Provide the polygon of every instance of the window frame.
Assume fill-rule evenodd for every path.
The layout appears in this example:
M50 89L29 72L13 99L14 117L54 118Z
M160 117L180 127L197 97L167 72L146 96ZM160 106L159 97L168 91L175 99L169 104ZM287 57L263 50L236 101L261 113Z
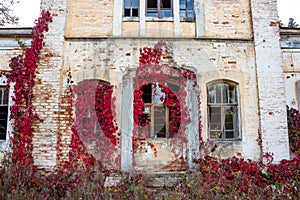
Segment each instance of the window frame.
M209 139L214 140L222 141L226 141L241 140L241 127L240 123L241 119L240 109L239 90L238 83L232 81L226 80L216 80L218 81L214 81L207 84L207 127ZM221 120L220 122L221 126L220 128L222 129L215 129L214 128L215 132L220 131L221 135L218 137L212 137L212 134L211 125L212 127L211 118L210 108L220 108L220 116ZM235 112L232 112L232 117L236 116L234 117L236 118L232 120L232 129L226 129L225 125L226 121L226 115L225 110L229 107L231 111L231 108L235 108ZM210 102L209 88L213 86L214 88L214 94L215 96L214 103ZM219 95L222 101L217 103L216 97L217 95L216 87L217 85L221 85L221 94ZM229 100L230 97L229 92L229 87L233 87L234 89L234 98L235 102L230 103ZM227 85L227 91L226 89L228 101L224 103L224 98L222 94L223 89L223 85ZM226 137L226 132L232 132L233 137Z
M145 10L146 8L145 15L146 17L150 17L154 18L163 19L173 18L174 16L173 0L168 0L170 5L170 8L162 8L161 5L163 0L156 0L157 2L157 6L156 10L155 8L148 8L148 1L150 0L146 0ZM163 10L170 10L171 14L171 16L165 16L167 17L161 16L161 11ZM157 15L158 16L153 16L149 15L149 10L150 11L153 11L151 12L150 13L156 13Z
M171 129L172 124L171 126L170 112L172 108L168 108L168 106L164 105L164 100L158 100L162 102L153 102L155 89L154 88L156 84L160 84L158 82L154 83L149 83L142 86L141 85L141 90L144 86L145 88L149 85L151 85L151 95L149 96L150 100L150 103L148 99L145 103L144 98L142 94L142 99L144 103L143 111L143 115L147 117L142 118L144 119L142 120L146 120L141 123L145 125L139 125L142 126L148 126L147 129L147 138L151 139L158 139L156 138L163 139L167 139L172 138L176 135L178 131L177 129L177 132L173 132ZM155 133L155 108L159 108L157 107L163 107L164 109L164 117L165 127L161 127L165 129L165 133L161 133L165 135L163 136L156 136L161 132ZM175 84L171 83L168 82L166 86L170 89L172 90L172 88L173 88L175 92L179 89L179 86ZM147 120L151 122L149 124L145 123ZM160 88L158 85L155 87ZM144 91L143 92L145 95ZM170 106L173 107L175 106Z
M193 9L189 9L188 2L189 0L179 0L179 11L180 21L187 21L194 22L195 20L194 2L194 0L190 0L191 2L192 6L191 8ZM182 1L185 2L185 9L183 8L181 8L181 3ZM192 11L193 15L193 17L189 17L188 14L189 16L188 12L191 11ZM183 16L181 15L182 11L185 13L185 16Z
M14 83L11 83L8 87L7 82L7 78L3 73L0 77L0 87L2 88L7 87L9 91L8 94L8 107L7 116L6 133L6 138L0 140L0 152L3 151L9 150L9 146L8 145L10 137L10 134L13 128L12 123L12 122L10 119L10 112L11 114L10 107L11 107L13 103L12 99L14 87Z
M128 18L139 18L140 16L140 4L139 0L124 0L123 13L123 17ZM133 9L137 9L137 16L133 16ZM134 7L133 5L133 1L137 1L138 4L137 7ZM126 14L126 9L129 9L130 14L129 15L129 16L124 15ZM126 1L129 1L130 6L128 7L126 7Z

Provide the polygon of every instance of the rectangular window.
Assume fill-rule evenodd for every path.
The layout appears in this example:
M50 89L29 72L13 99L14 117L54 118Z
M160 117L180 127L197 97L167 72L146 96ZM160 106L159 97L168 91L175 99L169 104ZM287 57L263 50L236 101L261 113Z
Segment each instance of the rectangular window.
M194 9L193 0L180 0L180 17L181 21L194 21L195 16L194 13Z
M157 83L152 83L141 86L141 93L142 93L141 97L144 104L143 109L143 113L139 116L140 129L142 132L146 131L149 138L169 138L173 137L178 131L180 124L181 117L180 108L178 108L178 105L174 105L167 102L172 102L170 99L173 99L176 103L176 95L172 92L172 88L174 91L178 91L179 87L175 85L171 84L163 86ZM166 91L170 91L167 94ZM166 100L168 99L170 100L166 102Z
M164 18L168 17L172 17L173 16L172 7L172 0L147 0L147 2L146 7L147 5L146 12L146 16L153 17Z
M7 87L3 86L1 86L0 89L0 140L6 140L7 127L8 119L8 110L9 104L8 106L9 98L9 89Z
M138 17L139 15L139 0L125 0L124 3L124 16L127 17Z

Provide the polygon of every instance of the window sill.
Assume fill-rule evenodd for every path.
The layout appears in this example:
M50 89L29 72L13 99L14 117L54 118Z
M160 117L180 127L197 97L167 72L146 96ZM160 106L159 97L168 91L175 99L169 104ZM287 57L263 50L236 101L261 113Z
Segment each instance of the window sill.
M139 22L139 17L123 17L122 21L125 22Z
M153 22L173 22L174 20L174 18L172 17L161 18L155 17L147 17L146 15L145 19L148 23L149 21L151 22L155 21Z

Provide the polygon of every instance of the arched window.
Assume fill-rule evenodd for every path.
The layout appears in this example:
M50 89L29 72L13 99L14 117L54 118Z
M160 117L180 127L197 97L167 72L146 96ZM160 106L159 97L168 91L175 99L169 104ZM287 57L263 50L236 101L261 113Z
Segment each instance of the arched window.
M209 138L214 139L223 140L238 139L240 135L239 132L239 124L238 107L239 109L237 84L229 81L222 80L218 81L215 81L207 85L207 96L208 118L208 124Z

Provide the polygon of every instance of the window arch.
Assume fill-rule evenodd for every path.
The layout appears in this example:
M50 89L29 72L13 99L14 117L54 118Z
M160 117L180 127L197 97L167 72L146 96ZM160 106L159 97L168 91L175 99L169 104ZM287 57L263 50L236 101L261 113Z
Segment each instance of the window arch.
M236 139L240 138L239 123L239 113L238 90L238 84L230 81L224 80L220 80L209 83L207 86L207 97L208 119L208 130L210 139L225 140L229 140Z

